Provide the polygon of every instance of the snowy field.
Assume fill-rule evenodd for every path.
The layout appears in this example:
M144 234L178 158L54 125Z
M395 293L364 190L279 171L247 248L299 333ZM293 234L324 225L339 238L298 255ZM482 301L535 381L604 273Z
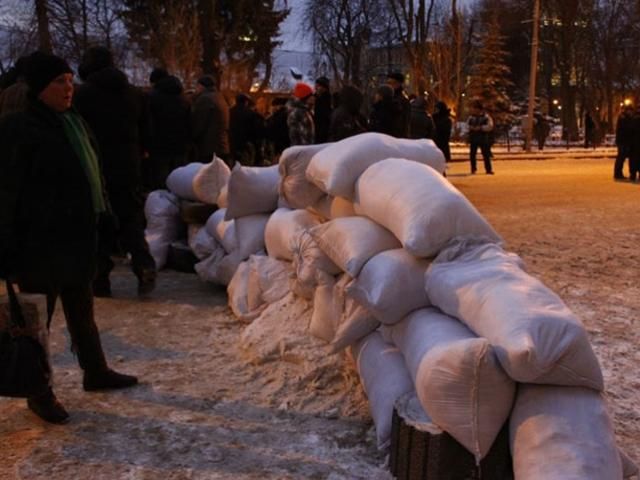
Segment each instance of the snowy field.
M0 478L8 480L117 479L388 479L382 455L377 452L367 404L352 367L343 357L326 355L320 343L303 336L294 316L275 311L273 316L289 334L284 340L276 333L264 342L279 345L263 356L241 347L245 325L238 322L226 306L226 291L202 284L196 276L166 271L160 275L158 288L149 300L136 299L134 278L123 265L114 273L114 298L96 300L97 319L112 367L141 376L141 386L114 393L83 393L80 372L68 349L63 317L58 311L52 327L56 392L73 417L67 426L47 426L26 409L24 400L0 399ZM453 163L448 172L450 180L471 200L505 238L508 249L522 256L530 271L557 292L585 323L602 366L619 444L636 460L640 460L640 320L640 185L612 181L612 160L559 158L545 161L500 161L499 153L494 176L468 175L468 163Z

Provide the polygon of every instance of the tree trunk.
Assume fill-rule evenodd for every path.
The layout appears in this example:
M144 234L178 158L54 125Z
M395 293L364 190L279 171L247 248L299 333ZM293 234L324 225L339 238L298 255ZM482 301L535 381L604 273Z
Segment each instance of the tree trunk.
M217 25L216 18L216 0L198 0L198 11L200 19L200 23L202 46L202 58L201 67L203 73L213 75L216 79L218 85L220 85L221 73L219 66L219 62L220 46L216 34L216 29Z
M52 45L51 36L49 28L49 22L47 4L46 0L35 0L35 6L38 29L38 33L39 49L48 52L52 52Z

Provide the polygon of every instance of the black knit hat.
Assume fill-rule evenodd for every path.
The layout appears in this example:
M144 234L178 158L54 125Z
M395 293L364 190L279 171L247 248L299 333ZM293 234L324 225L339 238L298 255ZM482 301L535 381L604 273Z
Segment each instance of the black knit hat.
M211 75L204 75L198 79L198 83L208 89L215 88L216 84L214 77Z
M92 74L104 69L109 68L114 66L113 56L111 52L108 48L100 46L94 46L85 51L78 69L79 76L84 82Z
M150 74L149 79L150 84L154 84L163 79L169 77L169 74L167 70L161 67L155 67Z
M331 88L330 87L330 81L327 77L323 76L320 77L315 80L315 84L323 87L327 89Z
M65 60L55 55L40 51L36 51L30 55L27 59L24 75L25 80L32 94L37 95L43 90L57 77L62 74L69 73L74 73Z
M405 82L405 75L400 72L390 72L387 76L387 78L392 79L402 84Z

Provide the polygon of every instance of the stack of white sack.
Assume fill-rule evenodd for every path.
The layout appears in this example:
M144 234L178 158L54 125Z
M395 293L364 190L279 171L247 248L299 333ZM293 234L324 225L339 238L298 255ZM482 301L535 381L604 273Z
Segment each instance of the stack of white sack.
M210 163L206 164L194 162L182 167L180 167L171 172L167 178L166 183L169 190L181 199L213 205L218 205L220 194L229 181L230 173L229 167L219 158L214 155L213 159Z
M210 217L205 226L206 231L220 246L211 255L203 259L195 267L196 271L203 280L226 286L230 283L240 264L252 255L264 254L265 244L265 228L271 213L278 207L279 201L278 189L279 177L277 166L265 167L246 167L236 163L230 175L227 187L221 194L220 204L226 204L226 208L221 208Z
M148 244L150 253L154 259L156 266L158 270L162 269L166 263L170 244L184 237L185 233L185 226L180 217L180 207L179 198L171 192L164 190L157 190L149 194L146 201L144 210L146 219L146 223L145 238Z
M284 199L291 208L304 209L313 205L326 195L323 191L306 179L306 170L313 155L332 144L320 144L316 145L295 146L287 148L283 151L279 159L279 172L280 176L279 187L280 196Z

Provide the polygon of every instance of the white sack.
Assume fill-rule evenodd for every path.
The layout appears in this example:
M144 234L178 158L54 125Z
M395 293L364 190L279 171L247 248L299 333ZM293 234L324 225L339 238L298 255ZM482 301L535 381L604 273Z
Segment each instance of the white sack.
M329 195L325 195L312 205L307 208L308 210L324 219L329 220L344 217L356 216L354 204L349 200L339 197L334 197Z
M616 446L614 432L605 401L601 394L588 388L521 384L518 391L510 422L510 442L513 459L515 477L519 480L598 480L623 478L620 456Z
M278 194L279 174L277 165L266 167L246 167L236 163L231 173L228 184L227 201L228 205L226 210L225 219L229 220L253 214L268 213L275 211L278 205Z
M339 141L315 154L309 164L306 173L307 178L325 192L334 196L339 196L349 199L353 198L355 185L358 178L366 169L377 162L392 157L404 158L429 165L440 173L444 172L445 162L443 154L435 145L432 140L424 139L417 140L399 139L381 133L365 133Z
M338 352L347 347L352 345L373 332L380 326L380 322L364 307L352 298L346 297L344 300L344 306L339 319L331 345L332 352Z
M305 173L308 165L313 155L331 144L320 144L316 145L293 146L284 150L281 155L279 161L279 169L280 179L279 190L280 196L284 198L290 206L290 208L301 209L306 208L312 205L325 195L323 191L306 179Z
M164 190L157 190L150 193L147 198L144 209L146 220L145 238L149 247L149 251L153 258L157 269L162 269L166 263L170 244L178 239L182 236L185 227L180 217L180 201L175 195L168 191Z
M227 255L223 247L217 244L215 250L206 258L195 264L194 269L201 280L214 283L221 285L227 285L227 283L223 283L219 280L218 273L218 268L221 262ZM236 269L240 262L239 260Z
M178 168L171 172L167 178L166 183L168 188L175 194L182 199L210 204L216 204L219 195L222 189L228 182L230 175L230 171L227 165L219 158L214 156L212 162L207 164L196 162Z
M402 355L396 347L385 342L377 331L357 342L352 348L352 354L356 361L358 371L365 391L369 401L369 407L376 429L377 445L380 450L388 448L390 440L393 410L395 401L407 392L413 391L414 387Z
M309 333L315 337L323 340L328 343L332 341L334 337L337 321L341 314L341 310L334 297L334 288L336 284L334 277L328 277L326 281L322 282L316 287L313 298L313 311L309 327Z
M188 225L187 232L188 230L188 243L191 250L198 259L201 260L210 256L216 248L217 242L214 237L211 236L203 225L194 225Z
M399 158L392 158L379 162L366 170L357 183L355 209L358 214L366 216L393 232L407 251L418 257L430 257L436 255L453 237L464 236L483 237L491 241L500 242L501 238L470 202L445 178L435 170L427 166Z
M235 316L241 321L245 322L249 322L258 317L262 310L253 311L249 309L248 300L248 291L249 275L251 267L248 260L240 263L227 288L228 299L228 303Z
M506 253L499 245L487 244L462 251L453 259L447 250L433 263L426 276L426 290L431 301L444 312L463 321L477 335L488 339L495 349L502 366L513 379L519 382L591 387L597 390L603 390L603 379L598 361L591 347L587 333L579 319L575 316L558 296L538 280L524 272L521 267L522 263L517 255Z
M515 384L504 372L487 340L478 338L467 328L457 320L443 314L432 307L415 311L393 327L383 327L383 338L397 346L402 352L422 406L438 426L450 434L480 461L489 451L510 413L514 398Z
M205 228L210 235L224 248L225 252L230 253L236 250L238 246L235 223L233 220L229 221L225 221L224 218L226 213L226 209L219 209L210 216L205 226Z
M224 208L226 209L228 205L228 182L221 190L221 191L216 201L216 202L220 209Z
M383 324L391 325L398 322L411 311L431 305L430 301L424 289L424 275L429 265L429 261L415 258L403 249L386 250L376 255L365 264L357 278L347 286L346 293L357 301L374 315Z
M315 288L318 282L317 278L318 272L333 276L338 275L342 271L326 254L318 245L308 231L303 231L294 243L293 252L293 266L298 282L311 288Z
M238 218L234 220L236 237L238 246L237 250L241 259L245 260L251 255L256 254L265 249L265 231L269 216L268 214L255 214Z
M320 224L320 219L316 216L306 210L291 210L284 208L280 208L273 213L269 219L266 228L264 236L267 250L269 256L279 259L289 261L293 260L293 254L295 247L302 232Z
M386 250L398 249L402 246L395 236L389 231L367 218L354 216L335 219L312 228L309 232L319 246L329 257L333 262L352 277L357 277L365 263L377 254Z

